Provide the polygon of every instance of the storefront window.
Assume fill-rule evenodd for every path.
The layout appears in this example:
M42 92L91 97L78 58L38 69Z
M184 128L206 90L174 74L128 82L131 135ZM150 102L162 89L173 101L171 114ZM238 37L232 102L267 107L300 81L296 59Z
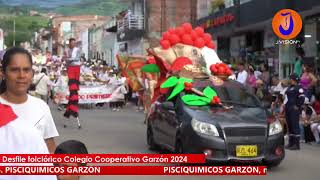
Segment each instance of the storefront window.
M234 0L224 0L225 4L225 8L228 8L234 6Z
M305 48L305 56L308 57L316 57L317 55L317 42L316 44L317 38L317 28L316 23L312 23L308 24L305 24L305 30L304 28L305 33L304 38L305 36L304 50Z
M243 4L251 1L252 0L240 0L240 4Z
M197 10L197 19L200 19L205 17L209 15L211 11L211 1L209 0L200 0L202 1L198 1Z
M234 6L235 2L234 4L234 0L212 0L211 3L211 13L214 13L226 8L228 8Z

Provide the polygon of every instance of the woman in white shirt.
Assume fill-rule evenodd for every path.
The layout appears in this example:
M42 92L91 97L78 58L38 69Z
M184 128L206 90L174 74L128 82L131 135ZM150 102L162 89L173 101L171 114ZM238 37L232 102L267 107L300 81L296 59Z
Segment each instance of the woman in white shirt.
M26 120L19 117L14 113L11 107L0 103L0 154L48 154L48 150L46 145L42 137L38 131L34 131L34 127L29 124ZM52 175L1 175L0 178L2 180L52 180L56 180L56 176ZM53 164L21 163L0 163L1 166L44 166L51 165Z
M114 88L113 87L113 91L111 95L110 106L111 104L110 108L112 108L112 111L121 111L119 110L123 108L125 98L125 94L127 94L127 90L126 90L125 86L119 77L117 77L111 82Z
M37 97L43 100L48 103L49 94L50 90L51 81L47 74L47 70L46 68L42 68L40 74L34 76L33 83L36 84L36 91L35 89L36 97Z
M61 75L58 79L57 82L52 86L54 86L55 96L55 103L59 104L58 105L58 109L61 110L62 110L62 100L64 100L67 95L68 89L68 80L67 71L66 69L62 69L62 71Z
M8 49L4 57L2 63L2 67L3 79L0 86L0 103L8 105L12 107L15 114L29 124L42 135L50 152L53 153L56 147L54 139L58 134L55 124L53 120L49 106L45 102L38 98L28 95L27 93L33 77L32 62L32 58L28 51L22 48L15 48Z

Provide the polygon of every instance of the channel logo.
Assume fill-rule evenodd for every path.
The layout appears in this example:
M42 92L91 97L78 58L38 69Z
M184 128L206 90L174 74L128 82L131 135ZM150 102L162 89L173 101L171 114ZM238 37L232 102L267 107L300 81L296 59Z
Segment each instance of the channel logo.
M301 32L302 26L302 20L300 16L296 11L289 9L283 9L279 11L278 11L274 17L272 21L272 27L274 32L278 37L282 39L289 40L294 38Z

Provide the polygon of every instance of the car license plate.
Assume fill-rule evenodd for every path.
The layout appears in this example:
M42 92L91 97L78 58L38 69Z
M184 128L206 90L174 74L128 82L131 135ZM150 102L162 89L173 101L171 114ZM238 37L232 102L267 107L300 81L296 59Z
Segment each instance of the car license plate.
M236 147L236 156L239 157L256 157L257 155L257 145L239 145L237 146Z

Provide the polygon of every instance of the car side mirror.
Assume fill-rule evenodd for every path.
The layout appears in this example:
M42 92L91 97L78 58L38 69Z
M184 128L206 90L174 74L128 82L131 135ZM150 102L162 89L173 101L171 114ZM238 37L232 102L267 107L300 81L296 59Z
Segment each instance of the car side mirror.
M162 108L167 110L171 110L174 111L175 110L173 102L170 102L166 101L168 102L163 102L162 104Z

